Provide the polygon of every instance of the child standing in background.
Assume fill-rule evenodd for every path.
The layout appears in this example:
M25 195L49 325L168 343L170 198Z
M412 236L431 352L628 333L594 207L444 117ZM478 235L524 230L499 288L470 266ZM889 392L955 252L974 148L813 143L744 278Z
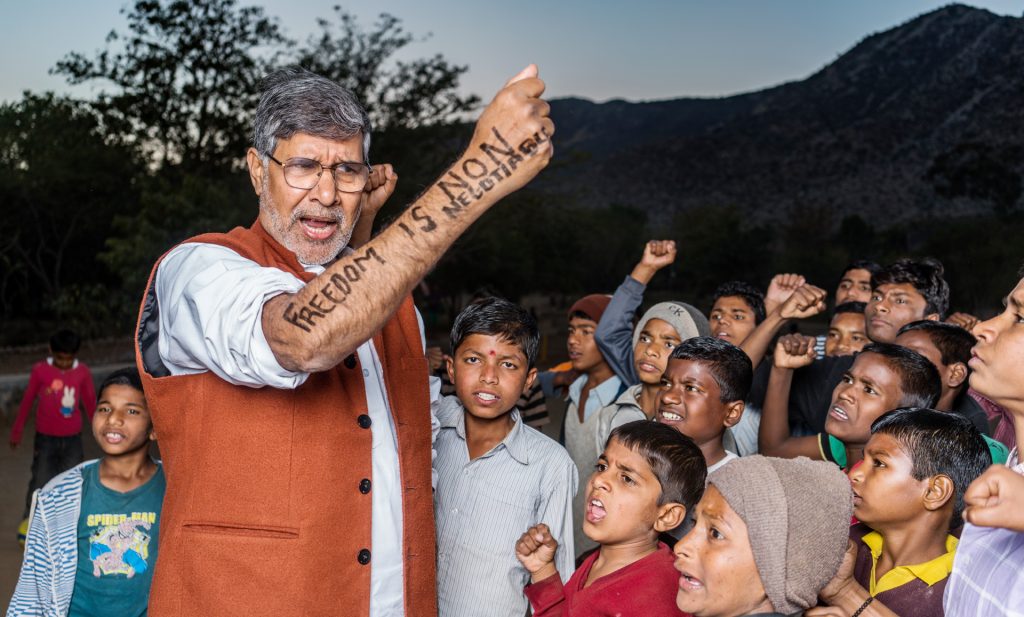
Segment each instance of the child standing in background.
M36 414L36 431L30 481L26 497L23 517L28 517L32 494L62 472L82 462L84 456L81 436L82 426L82 411L91 420L95 406L95 394L92 377L88 367L76 358L81 343L80 336L69 330L60 330L50 338L50 357L33 365L28 386L22 400L10 434L10 445L13 450L20 444L24 427L33 404L38 399Z

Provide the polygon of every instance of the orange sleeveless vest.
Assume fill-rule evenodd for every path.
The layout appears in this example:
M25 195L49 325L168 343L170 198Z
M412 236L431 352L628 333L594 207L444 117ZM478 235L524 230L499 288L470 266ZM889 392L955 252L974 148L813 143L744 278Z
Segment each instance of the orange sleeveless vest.
M159 302L155 296L155 265L142 303L136 335L136 355L164 464L168 487L163 507L159 553L151 589L150 616L356 616L369 614L371 546L371 436L361 368L355 354L334 369L314 374L296 390L233 386L211 372L170 377L157 354ZM373 339L381 362L398 445L403 511L404 597L407 617L436 616L435 532L431 484L431 439L427 370L414 308L409 296ZM222 245L263 266L276 267L309 282L315 276L304 271L293 254L270 237L257 221L250 229L238 227L226 234L205 234L187 241Z

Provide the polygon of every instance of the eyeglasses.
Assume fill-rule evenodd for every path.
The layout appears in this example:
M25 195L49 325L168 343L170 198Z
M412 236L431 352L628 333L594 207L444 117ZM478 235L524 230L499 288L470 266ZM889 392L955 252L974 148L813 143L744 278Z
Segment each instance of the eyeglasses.
M343 161L332 166L326 167L316 160L305 158L292 158L282 163L273 156L268 154L269 159L282 166L285 182L294 189L309 190L317 186L324 171L331 170L335 183L335 188L340 191L353 193L362 191L366 185L371 169L369 165L363 163Z

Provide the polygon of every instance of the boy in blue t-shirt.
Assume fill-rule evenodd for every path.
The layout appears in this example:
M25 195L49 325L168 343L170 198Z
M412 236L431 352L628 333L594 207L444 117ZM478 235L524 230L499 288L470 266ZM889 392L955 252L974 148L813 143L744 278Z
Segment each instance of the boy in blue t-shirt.
M137 369L116 370L101 385L92 424L93 434L105 455L97 461L88 461L57 476L35 495L23 566L7 616L57 614L73 617L100 616L146 616L148 597L157 550L161 508L166 484L161 465L149 457L149 446L155 435Z

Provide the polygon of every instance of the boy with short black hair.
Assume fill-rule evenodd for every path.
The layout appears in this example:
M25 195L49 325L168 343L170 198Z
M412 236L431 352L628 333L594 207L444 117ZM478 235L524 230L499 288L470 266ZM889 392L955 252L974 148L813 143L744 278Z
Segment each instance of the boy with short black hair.
M841 276L834 295L834 301L837 306L849 302L866 302L870 299L872 288L872 278L879 273L882 269L878 263L868 260L855 260L847 265Z
M713 294L713 305L709 315L713 335L737 346L741 345L746 338L766 316L766 311L763 292L750 284L742 281L730 281L720 285Z
M102 382L91 429L104 455L99 461L87 461L59 475L36 493L27 536L25 556L15 593L7 613L8 617L39 615L146 615L150 585L157 554L162 504L166 483L161 465L149 457L150 442L156 438L138 373L134 367L114 372Z
M50 356L32 367L28 386L24 394L10 433L10 446L15 449L21 442L23 429L33 404L37 400L35 436L30 480L25 502L23 517L28 517L32 495L57 475L81 463L84 457L82 441L83 413L91 422L96 399L91 372L87 366L76 358L82 341L76 333L65 329L54 333L49 342Z
M710 473L737 458L736 454L726 450L722 442L725 430L739 422L744 410L744 401L750 389L753 371L749 357L739 348L723 340L710 337L695 337L684 342L673 351L663 377L656 420L671 427L694 440L704 456Z
M532 581L525 591L536 617L608 614L639 615L654 617L683 615L672 601L678 585L670 548L658 541L659 534L677 526L702 495L706 478L706 466L700 450L691 440L668 427L648 421L637 421L615 428L587 484L585 533L600 545L600 549L588 556L567 583L563 584L553 560L559 546L545 525L533 526L522 535L515 547L517 557L531 573Z
M941 382L937 369L928 359L915 351L893 344L871 344L855 357L852 365L834 390L823 432L810 436L791 437L785 408L794 369L814 361L813 339L799 335L789 335L780 339L776 349L760 431L760 445L762 454L787 458L801 456L835 462L840 468L848 469L863 458L863 449L871 435L870 428L873 422L886 412L899 407L932 407L941 393Z
M534 381L537 371L534 366L539 342L537 323L528 311L504 299L486 298L469 305L456 318L451 333L452 352L446 366L457 395L442 398L434 407L441 427L436 440L438 481L435 496L438 556L437 573L439 614L445 615L522 617L528 606L522 591L530 576L509 551L524 527L546 523L564 548L554 557L566 576L572 573L574 560L571 504L578 484L576 467L562 446L523 422L516 404L523 390Z
M905 325L900 329L896 339L897 344L914 350L928 358L936 367L939 372L942 384L942 393L934 408L941 411L952 411L968 419L985 437L989 431L988 418L983 408L968 394L970 370L969 363L976 340L974 336L961 327L949 323L926 320L921 320Z
M900 328L905 324L922 319L941 320L949 307L949 287L944 278L944 268L940 261L931 258L913 259L903 258L891 264L872 277L872 294L865 310L868 337L875 343L893 343Z
M867 603L886 608L903 617L941 616L943 595L958 541L950 532L961 526L965 489L992 463L987 447L979 431L961 416L929 409L902 408L887 413L873 423L871 440L866 445L864 463L849 473L854 495L854 514L860 522L849 530L856 559L846 563L823 595L824 600L851 613Z
M603 447L596 438L600 429L599 411L612 404L624 392L625 386L611 368L597 344L595 335L598 325L610 301L610 296L603 294L590 294L576 301L569 309L567 349L572 369L580 375L568 386L568 403L563 424L563 442L581 477L590 473ZM575 556L594 546L582 532L582 494L577 493L573 505ZM546 396L553 394L551 373L540 375Z
M870 342L866 334L864 313L866 304L862 302L847 302L836 306L825 339L824 356L846 356L858 353Z
M884 269L872 278L873 291L865 310L865 327L868 338L875 343L893 343L899 329L908 323L922 319L939 320L948 308L949 287L943 277L943 266L936 259L900 259ZM823 432L831 393L853 363L853 356L824 357L797 371L793 377L788 413L796 431L806 434Z
M852 507L849 481L834 466L801 458L790 460L755 455L739 459L710 476L705 494L695 509L695 526L674 546L675 566L679 573L676 601L678 607L698 617L792 617L816 605L819 591L839 569L848 540L848 528Z

